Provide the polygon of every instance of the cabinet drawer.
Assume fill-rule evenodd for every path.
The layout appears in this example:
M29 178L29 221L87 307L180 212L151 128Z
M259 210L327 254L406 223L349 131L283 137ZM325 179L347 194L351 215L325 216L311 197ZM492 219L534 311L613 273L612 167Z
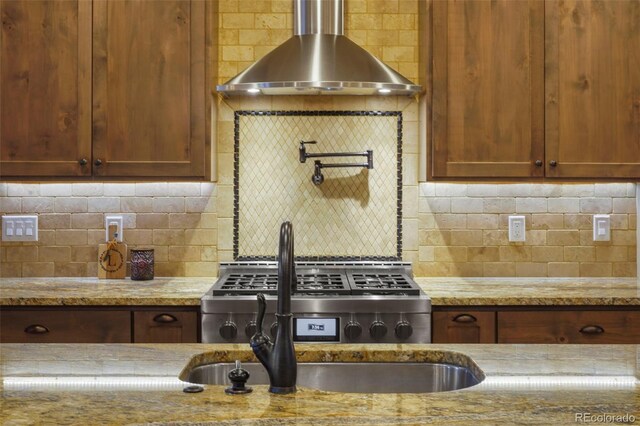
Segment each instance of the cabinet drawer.
M198 339L198 312L180 311L150 310L152 311L134 311L134 343L197 343Z
M495 319L496 313L491 311L459 311L455 311L433 312L433 334L432 339L433 343L495 343Z
M20 311L4 310L0 313L0 340L4 343L130 343L131 337L130 312L126 311L80 311L68 310L62 311L46 310Z
M531 312L498 312L498 343L617 343L636 344L640 343L640 312L636 311L535 311Z

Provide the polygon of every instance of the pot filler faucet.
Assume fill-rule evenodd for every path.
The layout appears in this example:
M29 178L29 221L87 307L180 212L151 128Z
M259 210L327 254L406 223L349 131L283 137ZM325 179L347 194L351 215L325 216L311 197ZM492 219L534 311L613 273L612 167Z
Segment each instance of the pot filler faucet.
M250 341L251 347L256 356L266 369L270 380L269 392L280 394L292 393L296 391L297 366L294 346L291 331L291 295L296 285L297 279L294 261L294 237L292 223L284 222L280 229L279 252L278 251L277 311L276 315L277 327L276 340L273 344L269 337L263 333L262 326L266 308L265 296L261 293L257 294L258 312L256 330Z

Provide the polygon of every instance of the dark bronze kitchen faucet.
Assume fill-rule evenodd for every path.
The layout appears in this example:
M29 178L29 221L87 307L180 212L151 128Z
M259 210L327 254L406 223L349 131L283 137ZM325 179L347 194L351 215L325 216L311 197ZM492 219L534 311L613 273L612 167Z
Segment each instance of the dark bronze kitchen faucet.
M281 225L278 258L278 293L276 319L277 323L277 331L274 344L262 331L262 327L266 306L265 296L261 293L257 295L258 305L257 330L250 340L251 347L256 356L266 369L270 380L269 392L281 394L296 392L297 365L294 346L291 331L291 295L295 288L297 281L294 259L294 237L292 223L285 222Z

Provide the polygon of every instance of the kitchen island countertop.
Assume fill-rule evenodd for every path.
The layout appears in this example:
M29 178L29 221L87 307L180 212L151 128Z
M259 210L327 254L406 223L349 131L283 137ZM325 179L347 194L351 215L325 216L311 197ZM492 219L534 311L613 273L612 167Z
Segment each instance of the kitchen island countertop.
M640 281L636 278L529 278L521 277L499 278L481 278L417 277L416 281L431 299L433 306L480 306L535 305L554 306L585 305L640 306ZM114 280L102 280L95 278L3 278L0 284L0 306L53 306L58 305L131 306L153 305L198 306L202 296L216 281L217 277L205 278L158 278L150 281Z
M253 356L247 345L159 344L98 345L8 344L0 347L0 362L2 369L2 396L0 418L1 424L151 424L292 425L486 424L575 424L576 416L584 413L634 416L640 422L640 346L630 345L296 345L299 362L355 359L360 360L407 361L437 359L440 353L460 352L470 356L487 377L479 385L460 391L425 394L351 394L327 392L301 387L297 393L283 396L268 394L266 385L254 385L254 393L232 397L224 393L224 386L205 386L204 392L193 394L182 393L182 384L175 379L194 356L211 361L251 360ZM93 385L105 379L114 379L113 389L96 390ZM84 388L66 388L62 383L71 378L86 384ZM171 388L154 387L160 378L174 382ZM37 381L49 378L48 390ZM132 385L123 384L126 378Z

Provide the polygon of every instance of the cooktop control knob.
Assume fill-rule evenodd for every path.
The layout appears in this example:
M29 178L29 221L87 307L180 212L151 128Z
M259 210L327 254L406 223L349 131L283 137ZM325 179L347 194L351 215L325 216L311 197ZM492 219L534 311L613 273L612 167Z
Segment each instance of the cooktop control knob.
M344 331L346 338L350 340L354 340L356 339L361 335L362 331L362 326L356 321L349 321L346 326L345 325Z
M226 340L233 340L237 335L237 327L235 323L231 321L226 321L219 327L219 332L222 338Z
M387 327L385 323L381 321L378 320L373 322L370 327L370 334L373 339L377 340L381 339L386 335L387 331Z
M273 322L270 328L270 333L273 339L274 338L276 337L278 327L277 322Z
M395 327L395 333L396 337L403 340L407 339L412 335L413 329L412 325L407 321L402 321L398 322Z
M257 326L256 321L251 321L246 325L245 330L245 332L246 336L250 338L255 334L257 330Z

